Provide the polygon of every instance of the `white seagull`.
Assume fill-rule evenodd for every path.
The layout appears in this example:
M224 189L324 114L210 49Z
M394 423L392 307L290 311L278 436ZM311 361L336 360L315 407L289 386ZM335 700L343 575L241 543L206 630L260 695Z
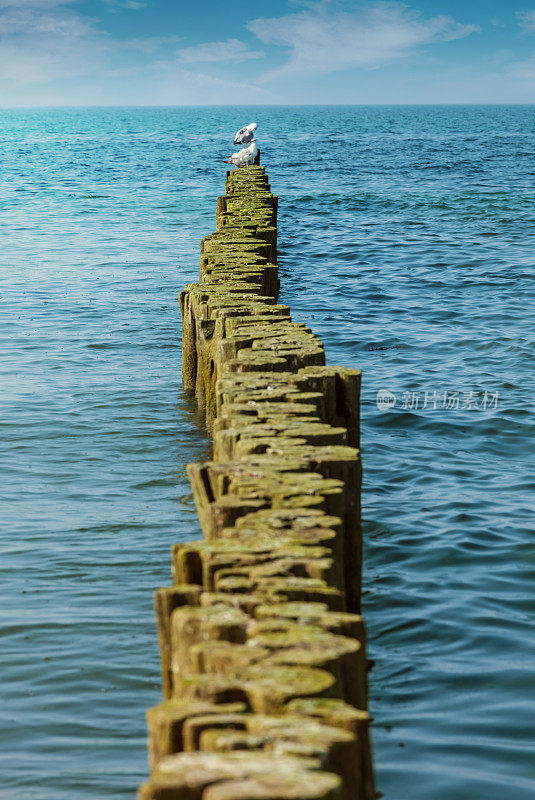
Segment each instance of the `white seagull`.
M245 149L245 145L250 143L254 138L254 132L257 128L257 123L252 123L248 125L243 127L236 133L234 141L234 145L242 144Z
M238 167L247 166L253 162L258 152L256 141L253 139L248 147L245 147L225 159L223 163L228 163Z

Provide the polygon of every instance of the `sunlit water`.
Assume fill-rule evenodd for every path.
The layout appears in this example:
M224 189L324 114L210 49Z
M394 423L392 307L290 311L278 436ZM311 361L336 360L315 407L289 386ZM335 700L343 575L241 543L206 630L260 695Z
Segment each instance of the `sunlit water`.
M215 198L222 190L225 167L217 161L231 151L232 133L254 118L273 189L279 196L283 295L297 321L308 321L325 342L329 361L364 369L363 415L364 507L366 522L365 609L370 638L372 712L379 789L390 800L527 800L535 794L533 721L535 714L533 610L534 408L535 110L528 108L342 108L49 110L0 112L0 204L3 234L1 282L2 510L1 608L2 622L1 797L23 800L94 800L131 797L146 773L144 711L159 700L159 680L151 590L170 581L170 544L199 535L184 464L208 456L209 445L180 389L179 288L196 277L200 237L215 227ZM395 394L393 408L377 408L377 392Z

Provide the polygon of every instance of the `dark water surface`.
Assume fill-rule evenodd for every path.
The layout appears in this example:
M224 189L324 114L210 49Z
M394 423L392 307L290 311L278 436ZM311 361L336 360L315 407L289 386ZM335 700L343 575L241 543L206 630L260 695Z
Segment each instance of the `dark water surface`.
M184 467L209 453L209 446L180 390L178 290L196 277L200 237L215 226L215 197L222 192L225 167L217 161L229 152L234 129L254 118L274 191L279 194L283 300L323 338L330 362L363 368L364 511L366 520L365 610L375 667L370 676L378 786L388 800L525 800L535 795L533 584L535 579L534 496L535 109L531 107L345 107L341 108L22 110L0 112L0 205L3 226L2 315L0 326L2 414L1 607L2 613L1 797L22 800L95 800L132 797L146 773L144 711L159 700L159 680L151 593L169 580L169 546L199 534Z

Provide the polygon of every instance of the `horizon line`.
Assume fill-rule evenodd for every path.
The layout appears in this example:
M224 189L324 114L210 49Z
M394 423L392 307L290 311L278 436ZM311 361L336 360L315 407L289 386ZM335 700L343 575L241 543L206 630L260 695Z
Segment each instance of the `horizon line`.
M447 102L437 103L433 102L381 103L284 103L262 104L255 103L235 104L116 104L112 103L94 104L54 104L32 105L0 105L0 111L14 110L63 109L77 109L134 108L140 109L173 108L286 108L290 107L311 108L375 107L509 107L513 106L524 107L535 106L535 101L530 102Z

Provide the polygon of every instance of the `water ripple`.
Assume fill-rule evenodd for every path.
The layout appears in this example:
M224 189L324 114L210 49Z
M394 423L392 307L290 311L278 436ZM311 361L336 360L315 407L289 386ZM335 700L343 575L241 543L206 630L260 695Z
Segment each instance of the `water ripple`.
M263 156L280 203L282 300L325 341L329 360L364 370L362 413L366 552L365 609L370 638L372 712L379 788L389 800L528 800L534 793L532 591L535 575L533 536L533 331L535 224L533 108L519 107L255 108ZM151 590L170 581L169 546L200 534L185 472L186 463L206 457L210 451L193 409L180 394L178 291L196 278L200 238L215 227L215 198L221 191L229 137L250 109L176 109L7 110L0 112L0 205L4 227L0 372L3 404L2 602L2 796L33 800L102 800L106 797L130 798L146 773L144 713L160 696ZM397 403L388 411L376 407L379 390L392 391ZM202 127L212 133L200 146L189 133ZM459 393L459 409L443 402L444 393ZM482 408L483 398L498 392L497 407ZM463 408L466 396L478 404Z

